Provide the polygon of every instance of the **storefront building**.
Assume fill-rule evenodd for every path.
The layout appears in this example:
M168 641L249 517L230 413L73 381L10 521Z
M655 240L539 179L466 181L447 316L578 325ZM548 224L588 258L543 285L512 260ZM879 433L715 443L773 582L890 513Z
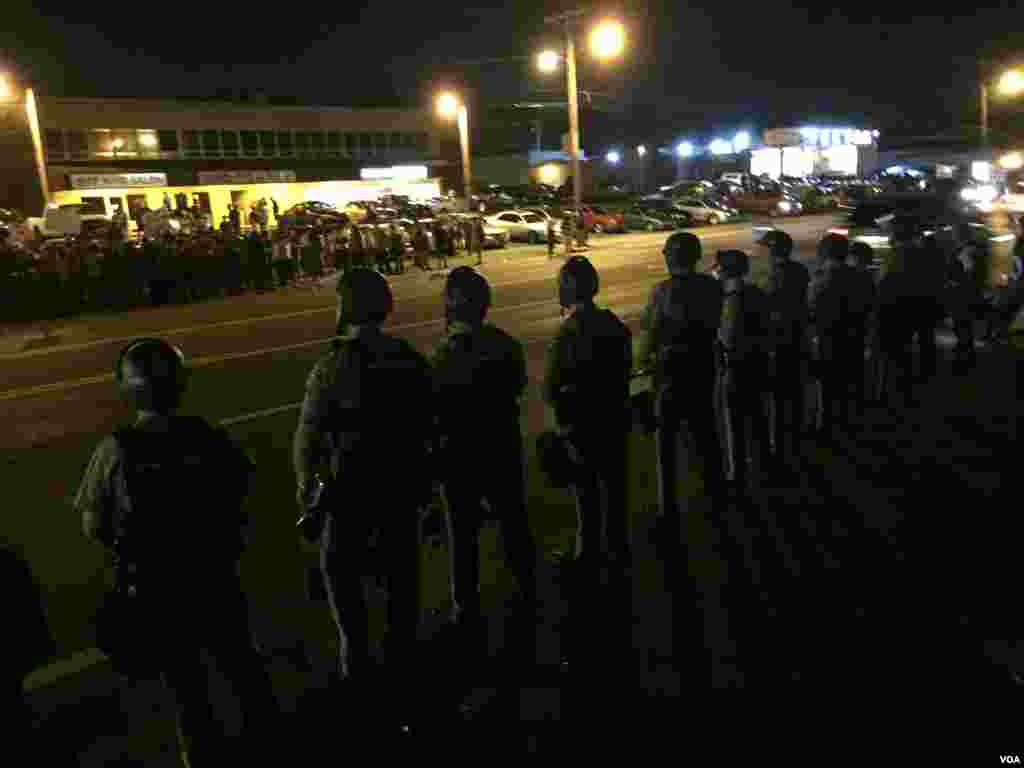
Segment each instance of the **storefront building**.
M129 211L143 204L156 209L168 195L174 205L195 203L217 221L226 213L230 202L246 212L259 198L274 198L282 211L296 203L313 200L341 205L356 200L373 199L385 192L429 197L457 184L458 165L442 155L442 130L428 111L411 109L354 109L334 107L285 107L266 104L56 98L40 100L39 124L52 204L83 202L109 210L119 204Z
M775 180L782 176L802 177L816 175L844 175L865 177L879 171L878 146L879 131L854 128L836 128L804 126L765 130L763 134L763 141L750 150L750 173L755 176L767 175Z

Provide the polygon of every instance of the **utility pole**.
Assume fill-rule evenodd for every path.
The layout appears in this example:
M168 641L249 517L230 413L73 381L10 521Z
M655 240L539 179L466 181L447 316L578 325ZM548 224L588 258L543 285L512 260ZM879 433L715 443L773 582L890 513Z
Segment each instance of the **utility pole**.
M545 23L562 25L565 33L567 93L569 105L570 155L573 183L573 209L570 219L570 231L566 246L567 254L571 253L572 242L576 237L576 229L578 212L581 207L582 191L579 150L580 144L579 113L574 33L574 24L576 19L585 14L584 10L574 10L545 18Z

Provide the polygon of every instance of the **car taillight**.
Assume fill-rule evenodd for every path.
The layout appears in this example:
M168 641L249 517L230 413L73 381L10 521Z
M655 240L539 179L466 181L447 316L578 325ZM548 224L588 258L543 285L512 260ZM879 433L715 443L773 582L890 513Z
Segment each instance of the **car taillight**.
M832 228L828 230L828 234L833 234L838 235L844 237L848 237L849 233L849 230L844 228Z

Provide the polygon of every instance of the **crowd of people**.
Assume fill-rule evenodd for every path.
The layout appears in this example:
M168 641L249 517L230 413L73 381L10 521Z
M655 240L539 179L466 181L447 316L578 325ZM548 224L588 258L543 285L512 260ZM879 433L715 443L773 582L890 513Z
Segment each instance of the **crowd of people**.
M634 561L628 522L628 434L639 423L656 436L659 553L668 561L680 557L682 516L676 499L682 437L693 436L688 459L701 469L704 494L722 508L750 492L749 464L769 476L789 472L809 431L827 441L839 430L856 436L858 409L896 389L910 402L914 383L937 373L935 330L948 311L961 343L958 364L971 363L974 324L983 305L972 272L977 244L924 236L919 222L901 217L893 222L892 259L876 284L871 249L834 234L824 238L813 271L792 259L793 240L777 229L759 240L772 264L767 290L749 283L750 257L740 250L719 250L710 273L700 271L702 244L692 233L674 233L663 246L669 277L654 287L642 317L640 353L634 354L631 331L613 311L597 306L599 273L588 259L573 255L557 273L557 301L564 316L546 357L542 394L557 427L537 440L540 466L554 485L572 488L577 509L577 540L566 582L569 613L563 665L608 679L607 653L628 653L629 637L613 648L605 643L608 590L628 591ZM380 328L395 306L390 286L379 270L352 264L337 281L336 338L310 374L292 450L302 534L320 545L320 572L339 640L335 684L348 701L384 700L383 719L404 729L446 705L450 692L428 682L416 636L420 619L420 542L431 516L443 515L448 542L450 595L449 638L459 663L443 677L451 690L469 686L487 649L487 626L480 603L479 536L485 521L498 520L518 591L515 606L521 664L535 664L538 549L529 525L519 404L527 384L524 344L487 321L492 294L486 278L467 265L448 273L443 296L447 329L428 358ZM244 548L242 506L253 467L227 434L198 418L178 416L188 377L183 352L160 339L140 339L124 349L115 364L117 386L139 414L135 423L100 442L74 501L87 536L113 551L123 614L134 618L130 648L113 638L107 647L159 672L176 695L183 754L196 766L217 760L221 731L215 720L198 651L208 648L238 688L255 749L270 749L276 708L270 678L253 646L236 564ZM384 575L389 599L382 668L372 652L364 577ZM987 314L1005 333L1019 304L1015 287ZM815 419L808 420L804 395L809 377L819 383ZM183 509L195 509L204 523L201 538L180 521ZM648 395L630 395L630 381L639 373L654 376ZM396 484L391 469L394 456L403 458L405 481ZM920 344L920 374L913 373L911 343ZM189 621L165 608L181 604L187 595ZM183 550L191 553L187 570L174 561ZM198 509L192 488L209 489ZM407 392L432 392L433 398L409 398Z
M278 219L280 225L271 232L264 218L256 219L258 207L250 217L250 229L243 234L238 208L234 206L217 231L198 225L185 230L158 228L149 217L136 238L128 237L127 217L121 214L103 232L43 242L36 250L0 244L0 320L37 320L64 317L84 312L118 311L138 306L195 302L238 294L246 290L270 290L321 278L329 271L368 266L390 274L403 273L408 262L424 270L446 267L462 250L482 264L484 236L481 218L445 216L429 222L357 224L342 219L299 225Z

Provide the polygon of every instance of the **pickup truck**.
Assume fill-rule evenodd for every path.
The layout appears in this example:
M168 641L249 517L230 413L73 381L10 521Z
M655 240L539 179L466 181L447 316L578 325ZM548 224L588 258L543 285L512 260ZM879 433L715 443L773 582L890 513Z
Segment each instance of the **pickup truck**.
M30 217L27 221L29 227L37 239L42 240L58 238L63 238L69 235L81 235L84 223L87 230L98 225L88 225L87 222L100 222L107 225L111 222L111 216L104 213L83 213L84 204L67 204L58 206L53 205L48 206L41 217Z

